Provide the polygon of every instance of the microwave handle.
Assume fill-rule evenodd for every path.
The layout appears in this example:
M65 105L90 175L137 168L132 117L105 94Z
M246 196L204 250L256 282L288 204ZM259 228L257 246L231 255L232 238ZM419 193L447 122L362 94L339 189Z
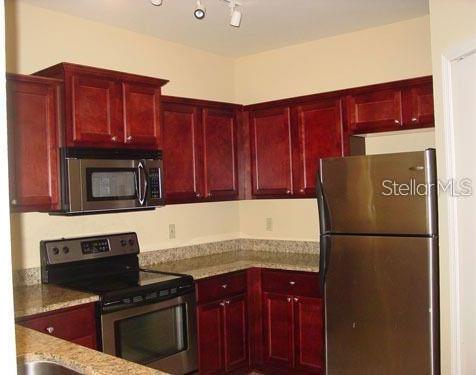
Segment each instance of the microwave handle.
M144 206L146 198L148 185L147 180L147 178L144 166L142 162L143 161L140 161L137 168L138 170L138 177L139 181L138 188L138 199L141 206Z

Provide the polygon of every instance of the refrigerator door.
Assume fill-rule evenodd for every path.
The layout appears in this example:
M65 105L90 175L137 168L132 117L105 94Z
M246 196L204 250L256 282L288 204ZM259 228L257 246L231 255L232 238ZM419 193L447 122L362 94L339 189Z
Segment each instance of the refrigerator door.
M321 159L320 178L317 191L320 217L321 233L364 234L437 235L437 229L435 149L418 152L337 158Z
M439 374L438 302L437 241L437 237L400 237L356 236L335 235L330 237L330 248L325 289L326 365L328 375L399 375L403 374L434 375Z

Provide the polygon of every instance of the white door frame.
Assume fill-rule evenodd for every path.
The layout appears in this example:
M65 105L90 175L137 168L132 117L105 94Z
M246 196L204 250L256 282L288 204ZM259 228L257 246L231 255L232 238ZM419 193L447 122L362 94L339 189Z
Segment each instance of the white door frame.
M460 252L458 234L458 218L457 201L451 194L447 194L448 224L449 268L450 283L449 287L450 293L451 357L451 373L454 375L461 375L461 325L460 296L460 290L459 286L460 276L459 268L460 262ZM449 50L441 56L442 72L443 108L443 112L444 145L444 149L446 168L446 173L448 180L456 177L456 160L454 129L454 124L452 80L452 63L459 60L476 53L476 39L465 42L456 47Z

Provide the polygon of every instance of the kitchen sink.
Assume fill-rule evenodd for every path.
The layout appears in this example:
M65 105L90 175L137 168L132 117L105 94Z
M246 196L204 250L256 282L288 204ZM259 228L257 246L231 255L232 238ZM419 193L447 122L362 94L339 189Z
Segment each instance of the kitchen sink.
M49 361L28 361L26 362L21 362L17 364L18 375L78 375L81 374L69 368L57 363Z

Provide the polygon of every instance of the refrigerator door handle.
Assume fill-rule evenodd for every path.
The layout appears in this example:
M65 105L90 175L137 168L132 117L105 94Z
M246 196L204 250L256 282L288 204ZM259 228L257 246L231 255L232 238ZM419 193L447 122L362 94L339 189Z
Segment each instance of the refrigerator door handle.
M322 162L321 167L317 174L316 188L319 218L319 222L320 232L321 235L329 233L330 220L329 219L329 213L325 197L322 183L320 170L322 170Z
M326 276L330 253L330 246L331 244L330 235L320 235L320 245L319 268L319 279L321 295L323 296L324 292Z

